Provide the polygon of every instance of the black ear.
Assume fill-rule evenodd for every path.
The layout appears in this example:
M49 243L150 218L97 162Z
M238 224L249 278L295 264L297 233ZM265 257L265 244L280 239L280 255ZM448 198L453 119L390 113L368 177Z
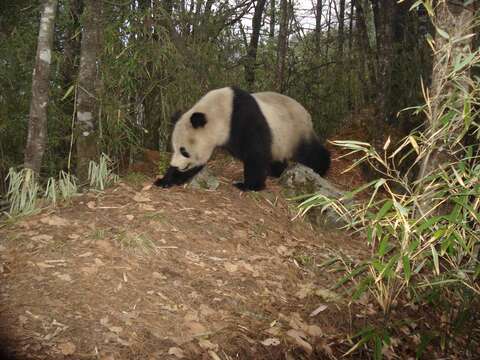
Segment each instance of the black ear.
M179 120L182 114L183 113L179 110L177 110L171 117L171 123L174 124Z
M205 126L205 125L207 122L207 120L204 113L194 112L196 113L193 113L190 119L192 124L193 128L197 129L197 128Z

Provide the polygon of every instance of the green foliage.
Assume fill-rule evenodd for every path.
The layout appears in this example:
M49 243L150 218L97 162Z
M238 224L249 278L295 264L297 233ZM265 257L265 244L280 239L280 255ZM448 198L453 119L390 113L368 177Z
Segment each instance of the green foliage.
M40 194L42 190L37 178L30 169L23 169L17 172L14 168L10 168L6 180L9 185L7 195L7 199L10 205L8 215L13 217L18 216L30 215L39 210L38 203ZM57 178L50 177L47 181L43 197L55 207L59 199L63 201L67 201L77 193L76 177L62 171Z
M132 11L125 7L124 11L118 11L108 14L110 20L107 25L105 33L105 49L102 62L102 76L105 96L103 99L102 136L105 152L118 158L140 144L144 147L166 151L171 130L170 117L176 110L185 110L207 91L213 88L238 83L239 72L225 71L231 53L225 51L230 47L229 42L239 42L230 36L227 29L219 35L217 42L203 41L188 36L172 37L170 31L172 17L157 7L152 15L151 9ZM145 27L142 19L154 15L156 33L152 34L151 29ZM106 94L117 94L110 97Z
M379 329L372 326L367 326L355 335L354 334L354 339L358 341L356 343L344 356L348 355L358 349L367 344L373 349L373 360L381 360L383 357L382 349L386 346L390 346L390 335L386 329Z
M114 163L106 154L102 153L100 157L99 162L90 161L89 165L88 178L90 182L90 187L97 190L103 191L107 187L118 182L119 178L113 171Z
M103 11L103 46L100 52L96 117L98 121L100 149L124 169L140 147L167 151L172 127L170 116L177 110L186 110L210 89L231 85L245 87L244 68L248 36L240 28L238 20L232 21L243 8L228 2L217 8L215 2L209 15L201 16L179 8L167 9L167 3L157 6L147 6L145 2L134 2L129 5L106 2ZM348 114L366 105L364 83L368 75L362 63L362 53L353 34L345 34L345 44L342 59L338 58L335 27L331 27L328 35L323 29L318 40L313 31L302 32L293 26L290 35L286 72L286 93L305 105L312 115L315 127L321 137L326 138L338 128L343 128ZM21 0L2 4L2 28L0 32L0 161L0 178L5 178L8 168L22 164L30 99L30 86L39 24L38 1L30 2ZM56 22L48 115L48 140L41 174L43 178L55 176L62 170L71 169L69 155L74 129L75 90L78 72L82 18L70 1L60 0ZM420 94L417 79L425 68L418 46L415 15L405 18L405 33L410 37L397 43L393 74L396 91L394 95L395 107L404 106ZM262 26L257 57L255 91L276 90L277 37L269 38L267 26ZM375 30L370 7L366 9L370 44L375 47Z
M366 263L358 264L344 279L356 281L351 293L354 300L367 293L373 296L384 314L384 322L378 326L365 328L357 337L357 342L351 352L366 344L372 350L375 358L381 358L381 348L388 343L389 334L395 327L392 318L392 310L401 298L419 305L429 304L433 312L448 312L450 317L460 313L473 314L480 295L480 147L479 104L480 78L470 78L470 69L480 65L480 51L473 51L460 54L451 60L452 68L447 74L438 73L440 87L437 97L433 98L425 91L425 105L413 108L428 120L429 127L413 132L394 148L388 139L381 154L370 144L356 141L335 141L334 143L360 158L353 167L366 161L381 177L346 195L337 201L318 195L309 198L299 205L302 214L314 207L331 208L349 222L349 227L363 234L372 248L372 256ZM418 348L419 357L431 340L445 342L444 333L460 331L451 324L449 329L417 334L422 339ZM451 39L445 45L436 49L447 61L459 39ZM358 200L351 205L345 205L356 193L367 190L370 195L366 201ZM414 159L402 172L398 165L406 162L407 156ZM463 320L463 326L469 327L468 323Z
M164 174L169 166L171 154L169 153L164 152L160 152L160 159L158 162L158 173L160 174Z
M23 169L17 172L14 168L10 168L7 177L8 186L7 199L10 203L9 214L11 216L19 216L33 214L38 210L37 205L37 196L39 192L39 186L32 170L28 169Z
M48 179L46 188L44 196L46 198L51 202L53 206L57 206L57 199L60 195L60 200L67 201L72 197L77 194L78 188L76 182L76 178L72 175L63 171L60 171L58 179L51 177Z
M0 42L0 178L5 180L9 168L17 166L23 162L23 151L26 141L26 133L30 100L32 71L34 63L38 26L38 14L34 2L20 0L13 2L3 2L0 6L1 21ZM4 193L6 189L2 180L0 186L0 193ZM15 17L23 9L21 19Z

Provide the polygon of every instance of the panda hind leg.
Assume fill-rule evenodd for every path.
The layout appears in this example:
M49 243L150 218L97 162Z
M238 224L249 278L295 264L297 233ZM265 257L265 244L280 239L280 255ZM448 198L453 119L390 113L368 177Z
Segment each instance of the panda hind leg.
M295 159L298 162L308 167L309 167L321 176L324 176L330 166L331 160L330 156L330 152L323 146L317 138L312 139L303 141L299 146L296 152Z
M287 161L274 161L270 163L270 171L269 173L271 177L273 177L277 178L281 176L284 171L287 167L288 164Z

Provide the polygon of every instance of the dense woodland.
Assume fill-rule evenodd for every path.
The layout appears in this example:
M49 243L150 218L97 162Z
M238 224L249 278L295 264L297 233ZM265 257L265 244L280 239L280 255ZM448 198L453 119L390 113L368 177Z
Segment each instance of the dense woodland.
M364 109L375 109L376 113L364 127L372 139L383 139L385 125L391 125L404 133L419 123L410 116L396 116L399 110L419 103L422 97L419 78L428 84L431 73L431 53L425 40L431 33L431 26L424 8L410 10L413 0L396 5L394 1L325 1L309 2L273 1L179 1L93 1L71 0L50 3L58 10L53 16L52 34L45 45L51 47L51 66L42 71L50 82L37 91L31 88L41 11L40 1L2 1L0 31L2 51L1 84L1 149L0 178L5 178L9 168L23 163L30 164L45 177L57 174L59 170L77 170L81 178L82 158L93 159L100 150L116 160L130 160L139 147L167 150L171 116L176 110L185 109L207 91L232 84L251 91L274 90L293 96L311 111L319 134L326 139L340 129L349 127L354 112ZM28 120L35 102L48 104L39 120L47 130L41 133L38 146L35 150L27 145ZM78 114L87 111L93 113L92 119L84 121ZM91 129L89 137L83 138L84 129ZM42 98L32 100L32 91Z
M469 0L314 0L310 1L278 0L0 0L0 200L0 208L11 206L13 177L10 169L31 169L40 185L47 188L51 177L75 175L80 185L89 182L89 166L103 153L109 156L115 173L124 173L145 154L145 149L168 152L173 112L188 109L197 99L211 89L234 85L252 92L272 90L294 97L311 112L317 132L323 140L336 139L335 144L356 155L366 179L367 201L351 205L316 196L300 204L305 213L316 207L330 208L349 221L349 229L363 235L372 249L372 259L350 266L342 283L353 281L352 302L369 291L385 316L377 327L366 326L353 340L351 352L369 347L361 356L380 358L390 344L390 336L401 327L391 312L400 299L408 299L416 309L427 309L446 322L449 330L436 330L412 335L421 355L431 342L466 359L479 350L478 315L480 256L479 67L480 63L478 2ZM463 338L450 347L448 340L458 335ZM353 198L358 192L352 191L346 197Z

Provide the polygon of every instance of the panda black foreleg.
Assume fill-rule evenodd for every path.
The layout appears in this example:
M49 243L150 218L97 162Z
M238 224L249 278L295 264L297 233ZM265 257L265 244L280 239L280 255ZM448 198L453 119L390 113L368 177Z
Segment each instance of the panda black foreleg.
M165 188L171 187L177 185L181 185L187 182L191 179L203 169L203 166L198 166L184 172L179 171L177 167L170 166L167 170L163 178L155 180L154 185Z
M280 177L287 167L288 165L287 161L272 161L270 165L270 173L269 171L270 176L277 178Z
M269 160L261 157L255 157L251 156L244 160L244 183L235 183L234 185L238 188L243 191L259 191L265 188L265 183L267 176L267 170L269 166Z

